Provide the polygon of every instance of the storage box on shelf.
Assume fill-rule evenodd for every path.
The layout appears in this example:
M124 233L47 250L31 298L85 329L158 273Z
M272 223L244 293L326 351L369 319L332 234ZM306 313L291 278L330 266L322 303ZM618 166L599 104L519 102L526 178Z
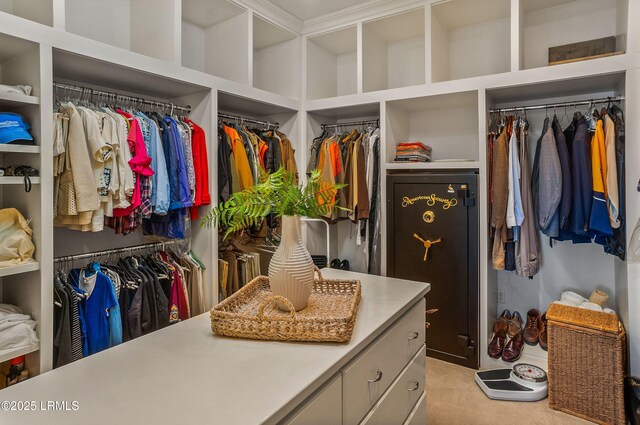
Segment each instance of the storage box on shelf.
M4 12L49 26L53 26L53 4L55 0L0 0L0 12Z
M300 95L300 69L298 65L300 61L299 37L295 34L254 15L253 20L253 86L270 92L297 99Z
M474 0L453 0L445 2L437 2L431 6L431 68L432 82L436 82L508 72L510 68L511 43L510 22L510 0L493 0L478 2Z
M357 93L358 88L357 53L357 28L354 26L307 38L307 99L327 98Z
M626 281L626 264L614 256L605 253L602 246L594 243L574 244L570 241L554 241L551 247L548 237L539 232L539 246L540 270L531 280L509 271L495 271L492 267L492 240L487 237L487 264L488 274L486 290L487 302L487 335L491 332L494 320L503 309L519 311L524 318L529 309L535 308L544 313L552 302L558 299L563 291L572 290L587 294L596 289L602 290L610 295L608 307L618 311L624 309ZM517 106L538 105L585 100L625 94L625 72L610 75L544 83L491 90L487 90L487 109ZM563 107L525 111L529 125L527 141L529 149L529 174L532 167L537 142L541 134L546 116L551 120L556 113L563 129L568 127L576 110L588 115L588 106ZM523 361L531 361L540 365L546 362L546 353L537 347L525 347ZM496 296L498 289L505 293L504 304L499 304ZM505 363L487 358L484 364L496 365ZM624 110L626 105L622 102L617 104ZM607 104L598 104L598 110ZM488 156L488 149L481 154Z
M65 21L66 31L94 40L170 62L178 62L180 57L179 40L179 0L65 0Z
M626 48L627 18L628 0L606 0L602 1L594 0L521 0L524 34L524 39L521 45L521 54L524 60L523 67L527 69L545 66L549 64L549 48L574 43L587 41L612 36L616 37L616 52L623 53Z
M226 0L182 0L182 28L181 33L182 65L186 67L245 84L249 84L249 38L249 24L248 11Z
M479 153L478 124L478 93L474 91L453 94L439 95L386 102L387 117L386 124L386 154L387 169L472 169L478 167ZM397 144L416 140L432 147L432 162L422 163L412 163L394 162Z
M364 244L359 246L355 243L357 233L352 222L348 220L343 220L330 226L329 241L326 240L326 227L318 223L305 223L307 233L306 240L307 247L312 254L326 255L328 243L330 255L329 262L336 258L349 261L351 271L366 273L368 269L364 253ZM347 107L340 107L320 110L308 111L306 122L306 143L303 148L304 152L304 161L298 165L302 172L306 169L309 157L312 140L323 133L322 124L358 123L364 121L375 121L380 119L380 103L369 103ZM355 130L364 131L364 125L355 124L337 129L339 133ZM380 139L380 154L383 155L383 140ZM385 180L382 170L381 182ZM328 132L335 131L330 128ZM377 250L379 254L383 250Z
M363 88L365 92L424 84L425 80L425 12L423 7L414 10L364 23L363 28Z

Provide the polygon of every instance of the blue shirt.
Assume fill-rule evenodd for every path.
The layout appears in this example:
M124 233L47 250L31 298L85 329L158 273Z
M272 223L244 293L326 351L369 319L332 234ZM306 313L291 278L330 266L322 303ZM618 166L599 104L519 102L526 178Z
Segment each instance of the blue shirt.
M178 178L179 182L180 198L181 207L185 208L192 206L191 194L189 184L188 178L186 154L185 154L181 136L176 121L172 118L167 116L165 119L170 126L173 144L177 156Z
M84 306L79 312L83 317L83 321L86 328L87 354L90 355L105 350L111 346L111 334L109 322L109 310L115 307L119 308L111 280L104 274L98 271L87 277L84 269L75 269L70 272L69 277L71 283L76 291L81 294L86 293L87 297L80 303Z
M152 177L152 183L151 202L154 208L154 213L160 215L164 215L169 211L170 193L170 186L166 160L158 127L155 122L140 112L136 114L148 124L149 148L149 155L151 158L151 168L155 171Z

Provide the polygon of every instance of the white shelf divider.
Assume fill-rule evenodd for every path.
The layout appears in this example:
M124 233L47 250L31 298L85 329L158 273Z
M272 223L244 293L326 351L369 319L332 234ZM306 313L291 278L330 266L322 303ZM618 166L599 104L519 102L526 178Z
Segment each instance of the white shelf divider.
M33 344L28 346L8 349L0 350L0 363L2 363L23 355L25 355L39 350L39 343Z
M24 177L20 176L0 176L0 185L20 185L24 184ZM31 183L34 184L40 184L40 177L30 177Z
M410 162L406 163L402 162L390 162L385 165L388 170L436 170L457 169L455 170L464 169L479 169L479 161L435 161L433 162Z
M33 96L29 96L22 94L4 93L0 93L0 107L4 108L25 105L38 105L40 102L40 98Z
M18 153L39 154L40 152L40 146L34 145L24 145L4 144L0 144L0 154L5 153Z
M30 272L36 271L40 269L40 263L36 261L28 263L10 267L0 269L0 277L4 277L14 275Z

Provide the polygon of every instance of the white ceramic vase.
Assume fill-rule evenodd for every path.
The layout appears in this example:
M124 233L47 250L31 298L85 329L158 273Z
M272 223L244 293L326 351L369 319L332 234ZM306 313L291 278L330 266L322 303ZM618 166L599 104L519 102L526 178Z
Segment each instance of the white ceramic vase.
M276 295L280 295L288 299L298 312L306 307L314 285L314 264L310 254L302 242L300 220L300 216L282 216L282 227L281 242L270 262L269 269L269 275L271 290ZM279 309L286 310L285 306L278 303Z

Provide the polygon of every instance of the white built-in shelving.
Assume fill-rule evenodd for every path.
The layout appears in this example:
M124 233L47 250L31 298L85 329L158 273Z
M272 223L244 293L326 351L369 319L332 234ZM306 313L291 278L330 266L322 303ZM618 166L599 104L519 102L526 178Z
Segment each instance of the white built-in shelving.
M28 194L20 184L0 184L0 205L17 207L32 222L38 268L1 278L0 301L16 303L36 317L42 347L26 357L34 373L51 369L52 325L51 263L54 255L62 255L76 248L87 250L139 244L142 238L86 235L54 229L49 209L53 191L51 175L53 93L50 87L54 78L193 107L192 118L204 126L208 138L210 165L217 162L217 111L277 121L294 142L301 177L307 164L309 143L320 134L320 124L376 118L381 119L381 167L385 172L459 170L477 170L482 189L487 185L486 117L489 107L609 93L625 94L627 116L635 116L640 109L640 28L630 24L640 20L640 4L629 0L473 0L373 2L367 6L303 22L259 0L0 0L0 83L33 85L33 97L0 96L0 110L22 113L32 127L36 146L0 145L0 166L22 163L38 168L44 177ZM480 349L483 368L496 364L485 355L490 328L498 309L495 290L506 287L508 301L520 309L526 308L517 301L530 297L532 306L541 306L557 292L552 271L556 268L566 277L564 245L544 253L546 271L536 282L522 282L490 272L487 220L488 199L480 192ZM640 267L606 258L594 250L578 254L586 262L603 265L594 275L603 281L628 328L632 359L640 358L640 311L635 300L640 299ZM547 66L547 48L607 36L616 36L618 50L626 54L563 65ZM414 139L432 146L435 163L399 164L392 162L396 144ZM214 232L193 224L193 248L211 261L207 278L216 281L217 239ZM352 234L346 224L339 224L331 235L331 255L349 256L356 252ZM640 202L632 187L640 174L634 162L628 160L628 228L640 217ZM640 147L631 142L640 134L640 123L627 119L627 158L640 157ZM326 252L323 228L316 236L310 225L309 244L316 244L318 253ZM210 187L216 200L217 174L215 165L210 168ZM542 359L545 355L527 347L525 356ZM590 275L583 283L570 279L578 290L594 279ZM383 270L386 247L384 225L382 242ZM640 362L634 362L631 370L640 374ZM381 184L385 199L384 175Z
M363 90L366 92L425 84L425 15L424 8L417 9L363 23L362 46Z
M34 344L26 346L8 349L0 350L0 363L10 360L17 357L22 356L35 352L39 350L39 344Z
M182 0L181 29L181 51L182 65L189 68L245 84L249 84L249 19L247 10L226 0Z
M326 98L353 94L357 93L358 88L357 51L357 26L352 26L338 30L312 36L307 38L306 51L307 91L307 99L313 99Z
M20 176L0 176L0 185L24 185L25 183L25 178ZM29 181L30 180L32 184L40 184L40 177L29 177Z
M36 261L25 263L18 265L2 268L0 270L0 277L12 276L31 272L40 270L40 263Z
M432 81L437 82L506 72L510 71L511 40L510 35L510 0L486 0L479 3L474 0L454 0L432 4L430 12L431 18L430 33L431 69Z
M39 105L39 98L34 96L28 96L23 94L5 93L0 93L0 108L5 109L13 108L18 106L27 105Z

